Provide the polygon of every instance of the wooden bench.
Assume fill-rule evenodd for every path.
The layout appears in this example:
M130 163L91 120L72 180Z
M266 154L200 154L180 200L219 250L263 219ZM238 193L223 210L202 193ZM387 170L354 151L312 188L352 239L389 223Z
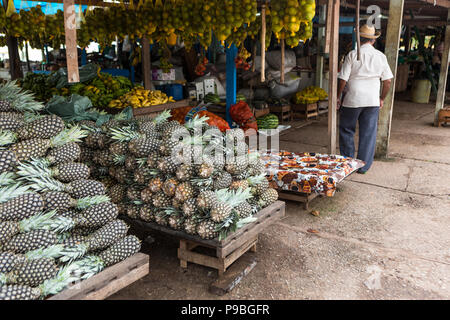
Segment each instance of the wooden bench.
M142 253L138 253L123 261L106 269L95 275L89 278L71 286L59 293L48 298L48 300L103 300L145 276L149 273L149 256Z

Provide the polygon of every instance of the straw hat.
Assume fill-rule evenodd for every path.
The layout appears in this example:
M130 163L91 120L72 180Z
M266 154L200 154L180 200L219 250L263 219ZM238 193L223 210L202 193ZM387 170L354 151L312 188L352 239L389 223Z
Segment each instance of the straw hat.
M370 26L366 24L360 27L360 37L372 39L376 39L381 36L381 32L377 31L376 30L374 26Z

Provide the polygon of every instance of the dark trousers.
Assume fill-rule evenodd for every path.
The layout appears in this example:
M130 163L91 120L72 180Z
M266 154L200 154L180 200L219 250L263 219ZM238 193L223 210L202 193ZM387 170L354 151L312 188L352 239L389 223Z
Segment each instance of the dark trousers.
M371 166L373 162L375 150L377 133L377 128L379 111L379 107L362 107L356 108L340 107L339 132L339 142L341 155L354 158L355 156L355 147L354 138L357 122L359 122L359 136L358 153L357 158L365 162L365 166L359 170L363 172L367 171Z

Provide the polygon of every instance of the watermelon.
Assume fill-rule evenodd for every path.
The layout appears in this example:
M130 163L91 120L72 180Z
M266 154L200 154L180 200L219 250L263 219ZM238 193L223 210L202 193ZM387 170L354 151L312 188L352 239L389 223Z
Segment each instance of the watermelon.
M268 114L268 115L255 119L257 120L258 128L261 129L274 129L278 127L279 123L278 117L274 114Z

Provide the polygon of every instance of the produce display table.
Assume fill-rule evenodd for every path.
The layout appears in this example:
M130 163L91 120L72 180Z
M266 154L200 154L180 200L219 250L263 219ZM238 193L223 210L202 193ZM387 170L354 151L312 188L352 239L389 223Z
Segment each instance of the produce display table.
M355 171L364 166L364 162L360 160L336 155L330 155L315 153L295 153L283 151L278 152L269 150L261 153L262 159L266 166L266 174L269 180L270 186L278 190L280 199L292 200L305 203L305 209L308 209L308 205L310 201L320 195L331 197L335 194L337 184L347 177Z
M223 240L214 239L206 240L194 235L190 235L184 232L175 230L152 222L146 222L136 219L124 218L130 224L146 231L152 230L162 232L180 239L180 243L178 251L178 256L181 268L187 268L188 261L189 262L217 269L219 276L227 277L226 272L230 266L248 251L256 252L256 246L258 239L258 234L268 226L285 215L285 202L278 201L273 204L263 209L254 216L257 220L244 226L233 233ZM234 275L232 280L227 282L226 287L230 290L242 279L241 275L237 281Z
M55 295L46 300L103 300L136 281L145 276L149 273L149 256L142 253L138 253L123 261L106 269L95 275L74 285Z
M138 108L133 109L133 116L136 117L148 117L152 118L159 114L160 113L165 110L170 110L184 107L189 106L190 101L189 99L185 99L176 102L168 103L160 105L156 105L148 107Z

